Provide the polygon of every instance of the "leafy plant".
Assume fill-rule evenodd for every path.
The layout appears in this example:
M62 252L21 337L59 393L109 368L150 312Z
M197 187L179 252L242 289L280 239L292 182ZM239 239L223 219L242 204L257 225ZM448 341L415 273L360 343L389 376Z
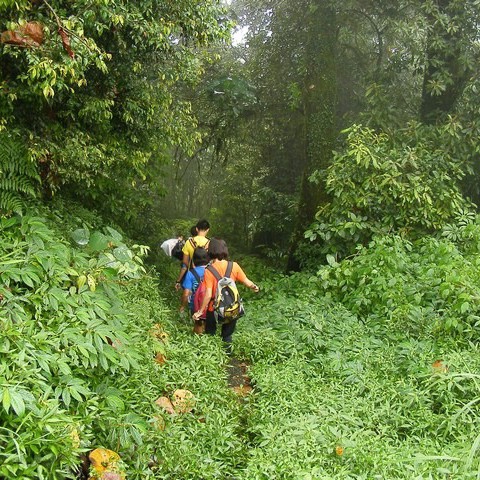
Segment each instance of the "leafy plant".
M65 241L59 240L42 218L26 215L22 217L1 218L0 223L1 246L0 251L0 316L2 320L2 345L0 351L0 393L3 442L1 476L21 478L70 478L79 464L79 455L94 437L101 442L103 432L116 438L124 448L138 441L139 431L145 431L147 424L145 418L135 417L122 399L118 386L137 368L141 354L134 346L129 317L120 300L120 285L125 279L138 278L143 269L140 257L134 254L121 241L121 234L108 226L108 245L99 244L99 235L93 235L87 246L89 253L74 249ZM112 423L112 414L125 418L124 423ZM108 376L118 379L112 382Z
M39 182L40 178L35 163L28 158L28 154L25 148L24 143L19 136L14 133L0 132L0 213L20 213L23 208L23 199L26 197L37 197Z
M334 161L327 171L326 183L328 191L332 196L332 202L317 212L317 219L305 233L305 238L313 242L319 242L322 253L338 253L341 257L353 253L357 244L366 245L374 235L391 232L408 234L413 238L421 234L438 231L462 212L466 212L472 208L471 203L462 196L458 183L463 177L466 166L461 164L441 146L447 139L441 139L440 131L412 125L407 130L397 133L395 137L376 133L371 129L355 126L348 130L347 145L343 153L337 153ZM320 179L318 173L314 178Z

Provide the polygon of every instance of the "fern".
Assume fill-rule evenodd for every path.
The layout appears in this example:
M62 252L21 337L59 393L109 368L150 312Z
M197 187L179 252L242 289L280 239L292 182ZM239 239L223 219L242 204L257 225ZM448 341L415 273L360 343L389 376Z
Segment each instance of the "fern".
M13 212L21 213L25 197L35 197L37 194L37 188L40 180L37 169L36 164L30 160L28 153L21 140L20 136L15 136L11 133L4 132L0 132L0 214L7 214Z
M7 212L21 212L23 204L22 200L19 196L14 194L10 192L2 192L0 189L0 212L6 213Z

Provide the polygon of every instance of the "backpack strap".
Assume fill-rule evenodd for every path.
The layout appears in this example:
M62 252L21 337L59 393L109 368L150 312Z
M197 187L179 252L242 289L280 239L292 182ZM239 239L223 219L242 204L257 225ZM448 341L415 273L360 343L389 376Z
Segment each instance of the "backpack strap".
M196 272L195 268L191 268L190 271L197 281L199 285L201 281L199 274Z
M233 268L233 263L232 261L228 261L227 265L226 274L225 272L225 277L230 278Z
M218 282L222 278L219 273L213 266L214 265L209 264L206 268L207 269L214 275ZM233 262L228 260L227 267L224 277L230 278L232 272L233 266Z
M194 250L197 248L197 244L192 236L188 240L192 246Z
M213 266L214 265L208 264L210 265L207 265L206 269L212 273L218 281L222 278L219 273Z

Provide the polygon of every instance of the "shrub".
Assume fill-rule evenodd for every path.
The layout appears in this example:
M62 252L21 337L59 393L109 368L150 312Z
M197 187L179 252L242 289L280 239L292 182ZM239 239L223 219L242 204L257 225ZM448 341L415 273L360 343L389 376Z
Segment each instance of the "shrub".
M379 134L368 128L354 126L348 130L345 150L337 154L326 175L326 186L333 200L317 212L316 220L305 233L305 237L312 242L319 242L322 253L335 253L342 257L355 252L356 244L366 245L376 234L403 233L415 238L422 234L438 231L454 220L458 214L472 209L471 203L462 196L458 183L464 176L466 167L450 154L444 143L448 143L448 133L412 124L409 128L398 132L395 137L383 133ZM306 262L309 258L303 253Z

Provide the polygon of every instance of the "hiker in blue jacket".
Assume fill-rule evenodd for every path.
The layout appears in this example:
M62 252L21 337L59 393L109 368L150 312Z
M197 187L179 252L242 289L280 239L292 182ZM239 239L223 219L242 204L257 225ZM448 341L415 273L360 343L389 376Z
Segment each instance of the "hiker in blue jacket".
M187 306L188 304L190 311L190 315L192 315L194 311L194 294L199 284L204 277L205 267L209 261L208 251L202 247L198 247L194 250L193 257L193 266L186 274L184 278L183 285L184 290L181 299L180 313L182 314Z

